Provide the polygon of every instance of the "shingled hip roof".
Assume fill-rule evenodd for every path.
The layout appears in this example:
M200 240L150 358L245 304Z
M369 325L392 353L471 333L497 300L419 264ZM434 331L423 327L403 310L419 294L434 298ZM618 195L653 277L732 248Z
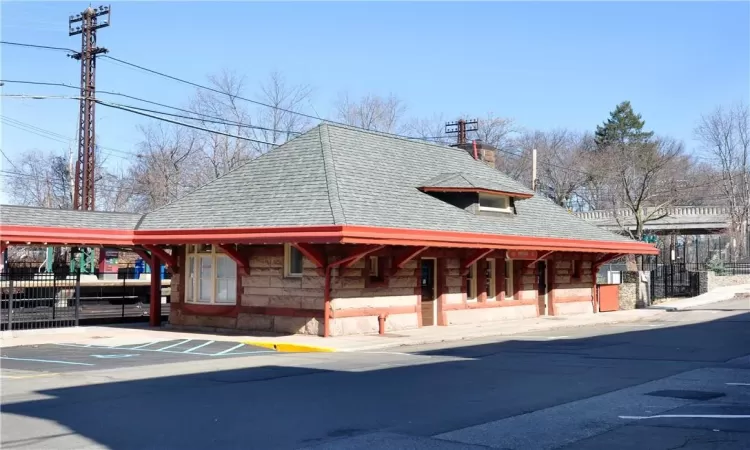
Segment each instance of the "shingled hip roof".
M343 227L413 230L422 230L437 233L457 233L454 238L460 240L467 236L486 235L488 239L499 236L607 243L637 252L651 252L643 244L601 229L573 216L547 199L536 196L515 201L517 214L498 216L477 215L441 200L418 189L426 183L461 184L529 196L534 194L515 180L477 160L463 150L337 125L324 123L294 139L203 186L174 202L135 219L129 215L126 223L118 221L112 225L131 229L136 236L171 230L217 230ZM4 217L0 217L0 224L11 225Z

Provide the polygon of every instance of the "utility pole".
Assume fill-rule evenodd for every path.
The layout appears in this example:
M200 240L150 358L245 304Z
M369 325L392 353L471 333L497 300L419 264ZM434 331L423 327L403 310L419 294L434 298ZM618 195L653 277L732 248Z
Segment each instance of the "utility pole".
M79 111L78 153L75 165L73 203L73 208L77 210L95 210L95 174L96 160L95 129L95 86L96 56L107 52L106 48L97 47L96 40L97 30L110 25L110 6L101 6L97 8L88 7L83 12L69 17L69 36L82 35L81 51L70 56L81 62L81 76L80 81L81 97ZM93 259L93 251L89 249L84 249L81 254L81 271L85 273L93 273L95 265Z
M457 134L457 141L456 146L460 146L467 143L467 132L472 131L478 131L478 119L469 120L459 119L458 121L446 123L445 134Z
M537 151L536 149L532 149L532 189L535 193L537 189Z

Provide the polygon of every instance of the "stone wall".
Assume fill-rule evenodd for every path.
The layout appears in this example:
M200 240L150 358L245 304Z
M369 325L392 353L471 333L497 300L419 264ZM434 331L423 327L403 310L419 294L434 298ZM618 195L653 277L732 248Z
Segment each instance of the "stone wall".
M722 287L730 286L734 286L742 284L750 284L750 274L718 276L712 271L708 271L708 291Z
M363 259L348 268L333 271L331 290L331 308L333 316L330 323L331 336L372 333L377 333L379 329L378 314L391 310L385 321L385 331L389 332L418 327L418 273L418 263L416 259L408 262L404 267L389 277L383 285L368 286L365 279L365 260ZM335 317L338 315L345 316L356 311L360 313L364 311L370 315L357 317ZM383 268L390 272L390 258L385 258ZM320 292L324 292L321 285Z

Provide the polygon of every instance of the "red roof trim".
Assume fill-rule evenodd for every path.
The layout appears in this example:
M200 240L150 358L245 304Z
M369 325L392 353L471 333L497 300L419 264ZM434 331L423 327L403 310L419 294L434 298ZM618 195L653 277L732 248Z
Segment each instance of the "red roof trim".
M423 186L418 188L424 192L466 192L485 193L495 195L504 195L516 198L527 199L533 197L533 194L495 190L483 188L457 187L441 187Z
M653 245L637 242L598 241L575 239L546 238L475 233L359 226L311 226L219 229L131 230L113 230L0 225L0 240L22 245L28 242L37 244L104 245L120 245L124 246L158 244L225 243L268 244L305 242L310 243L335 243L448 247L514 249L548 251L575 251L613 253L657 254L658 250Z

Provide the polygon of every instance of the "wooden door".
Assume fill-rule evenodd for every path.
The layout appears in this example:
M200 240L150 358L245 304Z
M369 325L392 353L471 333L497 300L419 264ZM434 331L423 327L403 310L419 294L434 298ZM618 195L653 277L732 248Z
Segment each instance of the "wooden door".
M435 276L436 268L436 260L432 259L421 259L421 302L422 326L435 326L436 290Z
M548 315L547 308L547 269L545 261L537 261L537 274L538 296L538 305L539 315Z

